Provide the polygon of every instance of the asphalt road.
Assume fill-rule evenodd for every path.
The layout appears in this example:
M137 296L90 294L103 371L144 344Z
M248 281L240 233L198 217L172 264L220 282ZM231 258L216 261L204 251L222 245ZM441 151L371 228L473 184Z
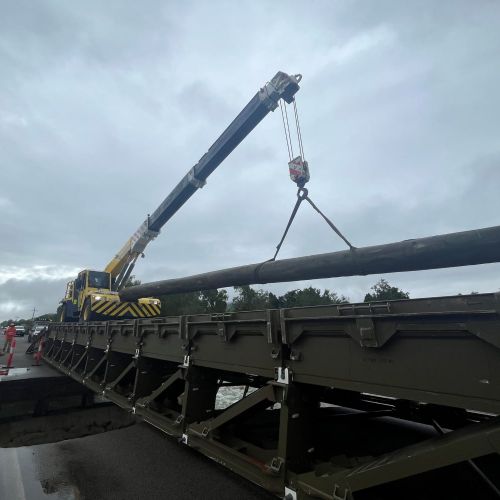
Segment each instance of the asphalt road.
M36 377L45 376L49 376L60 375L57 371L47 366L43 369L43 360L41 363L42 366L38 367L34 366L35 362L33 355L26 355L25 352L30 345L27 336L22 337L16 337L16 345L12 362L13 368L12 374L21 373L21 369L24 369L34 373ZM6 366L9 357L9 353L2 354L0 349L0 366ZM3 346L4 336L0 335L0 341L1 343L0 348Z
M26 354L26 351L30 346L26 335L25 337L16 337L16 345L14 351L11 368L4 375L0 375L0 381L5 380L33 378L50 377L65 377L65 375L54 368L49 364L45 363L43 359L36 363L34 354ZM6 371L9 355L9 353L1 354L1 347L3 344L3 336L0 335L0 368L1 371Z
M16 448L0 448L0 500L132 500L179 499L262 500L275 498L254 485L200 454L184 446L148 425L142 423L124 429L48 444ZM14 358L14 367L2 379L6 381L15 378L55 375L48 366L33 367L33 357L23 354L29 344L25 339L18 338ZM0 364L6 363L6 356L1 356Z
M202 499L235 500L262 500L276 498L198 453L180 444L151 427L141 423L128 428L97 435L55 443L21 448L0 449L0 498L12 500L39 500L43 499L78 500L183 500Z

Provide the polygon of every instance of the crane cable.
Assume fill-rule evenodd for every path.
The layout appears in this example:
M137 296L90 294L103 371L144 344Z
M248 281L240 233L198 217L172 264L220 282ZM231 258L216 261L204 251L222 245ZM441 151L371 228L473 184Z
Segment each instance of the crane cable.
M299 151L303 161L306 161L303 147L302 138L299 120L296 102L296 99L294 99L293 102L296 126L297 136L299 147Z
M279 103L279 104L281 112L286 143L288 153L289 157L289 161L292 161L294 155L293 154L293 147L291 139L288 121L288 114L285 121L285 117L286 109L280 98Z
M296 179L291 175L292 179L298 185L297 199L283 234L277 246L273 257L267 262L276 260L278 254L291 226L300 206L305 199L311 206L325 221L334 232L346 243L350 250L355 250L355 248L328 217L324 214L310 198L308 190L304 186L309 179L308 165L305 157L301 132L297 107L295 97L293 103L296 130L300 156L294 159L293 145L286 106L281 100L279 102L282 118L287 150L290 162L289 167L294 160L300 160L300 164L304 166L307 176L305 177Z

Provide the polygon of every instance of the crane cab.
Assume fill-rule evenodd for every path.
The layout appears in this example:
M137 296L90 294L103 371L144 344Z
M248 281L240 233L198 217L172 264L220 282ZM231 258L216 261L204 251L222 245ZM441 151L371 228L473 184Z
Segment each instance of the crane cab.
M92 301L92 291L102 295L117 295L111 288L111 277L110 273L100 271L88 270L83 270L78 275L76 279L67 283L65 296L61 303L62 307L60 308L59 315L60 321L79 321L85 306Z
M62 300L59 310L59 320L65 322L84 321L146 317L156 316L160 314L161 305L159 299L153 298L142 298L135 302L121 302L118 293L112 289L113 284L111 274L104 271L82 270L75 280L68 282L65 296Z

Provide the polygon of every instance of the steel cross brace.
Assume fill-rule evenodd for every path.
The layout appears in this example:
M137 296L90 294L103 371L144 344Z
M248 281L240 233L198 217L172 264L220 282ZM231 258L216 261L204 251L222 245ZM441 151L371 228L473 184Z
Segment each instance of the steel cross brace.
M234 419L234 418L255 406L261 402L267 400L274 403L276 399L275 387L269 384L261 388L230 406L221 414L213 419L204 421L203 422L191 424L187 430L199 436L205 437L212 431Z
M500 416L489 421L470 425L464 428L399 449L394 452L382 455L374 460L353 469L349 469L326 476L319 477L313 472L297 475L297 483L304 492L344 491L350 493L411 476L492 453L500 453ZM340 499L344 499L344 494L339 493ZM351 498L346 492L345 499Z
M184 377L181 368L175 372L156 389L152 393L147 396L139 398L136 402L136 407L147 407L151 401L155 399L170 387L178 380L182 380Z

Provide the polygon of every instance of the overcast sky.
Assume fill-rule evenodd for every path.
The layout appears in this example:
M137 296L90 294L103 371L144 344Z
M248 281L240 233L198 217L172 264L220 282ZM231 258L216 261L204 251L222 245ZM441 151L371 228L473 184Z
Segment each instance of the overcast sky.
M305 151L311 170L310 195L357 247L500 224L500 62L500 1L387 2L327 1L168 2L152 1L14 1L0 2L0 319L54 311L65 290L65 282L83 268L103 269L123 243L196 162L254 94L277 70L304 75L297 98ZM288 178L286 146L279 113L269 115L222 165L164 229L135 269L142 282L181 276L264 260L271 256L294 204L295 186ZM499 264L467 268L386 275L390 283L410 292L411 297L499 290ZM345 245L307 205L300 212L280 253L281 258L343 249ZM311 281L307 283L361 300L380 276ZM306 283L291 283L268 286L278 294Z

